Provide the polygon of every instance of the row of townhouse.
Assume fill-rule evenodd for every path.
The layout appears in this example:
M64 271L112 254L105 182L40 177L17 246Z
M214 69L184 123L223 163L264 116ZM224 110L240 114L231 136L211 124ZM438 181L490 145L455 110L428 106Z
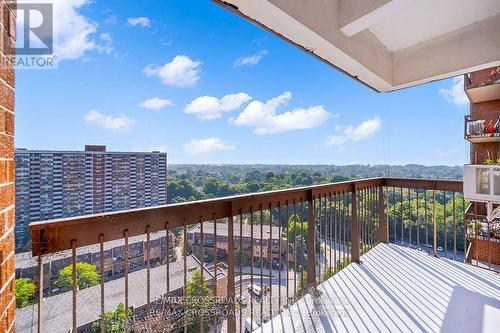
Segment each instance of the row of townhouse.
M106 282L123 276L125 268L125 248L123 240L117 240L104 243L104 276ZM48 294L59 291L54 283L57 279L61 270L65 267L71 264L72 259L70 250L45 256L43 266L43 280L44 292ZM168 251L167 250L167 238L165 232L158 232L150 234L150 262L152 267L166 262L167 252L172 261L174 257L175 235L170 231ZM147 246L146 235L140 235L129 238L129 271L133 272L142 269L146 267L146 258ZM38 257L33 257L30 252L16 254L16 278L29 278L36 282L37 279L36 274L38 263ZM77 261L90 263L96 266L99 271L101 252L100 254L99 244L77 248Z

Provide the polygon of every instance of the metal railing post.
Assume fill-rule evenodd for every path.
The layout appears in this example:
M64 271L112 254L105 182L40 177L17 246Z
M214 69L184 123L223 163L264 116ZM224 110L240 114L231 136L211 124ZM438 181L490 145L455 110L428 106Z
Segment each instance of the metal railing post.
M308 210L308 217L307 240L307 244L308 248L307 255L307 285L309 290L315 289L316 285L316 275L315 244L315 226L314 197L311 189L307 192Z
M77 278L76 245L76 240L72 240L71 242L72 252L72 333L76 333L77 331L77 282L78 276Z
M228 233L227 240L228 238L227 251L227 264L228 268L227 273L227 298L229 301L228 305L227 328L227 332L236 332L236 327L235 304L235 276L234 272L235 266L234 239L233 216L234 214L232 204L230 201L228 208Z
M352 262L360 264L360 244L358 224L357 215L357 210L356 185L357 184L353 183L351 189L352 193L351 206L351 247L352 251L351 256L351 260Z
M380 185L378 194L379 196L378 204L379 224L379 242L382 243L389 243L388 228L388 211L386 215L385 208L386 206L384 200L384 192L383 187L384 186ZM387 195L387 202L388 200L388 193Z
M42 311L43 297L43 277L44 279L43 272L43 257L41 252L38 257L37 278L37 285L38 291L37 298L38 296L37 309L37 326L38 328L37 333L42 333L43 331L43 315Z
M43 316L42 307L44 294L43 291L44 287L43 256L42 256L45 249L46 242L45 235L45 231L41 230L39 237L39 244L38 246L39 250L38 259L37 266L38 264L37 271L37 304L37 333L43 333ZM33 242L34 246L36 246L37 242Z
M434 257L437 257L437 220L436 201L436 191L434 186L433 193L433 253Z

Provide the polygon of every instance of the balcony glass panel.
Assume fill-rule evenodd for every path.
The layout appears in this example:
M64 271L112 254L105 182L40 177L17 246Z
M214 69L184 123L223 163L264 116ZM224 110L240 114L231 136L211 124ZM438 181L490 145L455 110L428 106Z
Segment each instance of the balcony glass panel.
M488 195L491 193L490 190L490 169L482 168L478 168L476 171L476 193L479 194L483 194Z
M493 179L494 195L500 195L500 168L494 168L493 171Z

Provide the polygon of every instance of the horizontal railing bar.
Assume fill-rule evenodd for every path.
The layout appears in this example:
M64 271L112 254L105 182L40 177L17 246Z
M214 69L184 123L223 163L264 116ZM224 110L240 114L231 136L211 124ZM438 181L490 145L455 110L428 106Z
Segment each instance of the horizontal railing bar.
M414 179L382 178L371 178L280 190L188 202L121 211L36 222L31 223L29 227L32 234L32 252L35 257L41 253L46 254L71 249L71 240L78 239L78 247L97 244L102 233L107 241L122 239L124 229L128 230L129 237L145 234L144 228L147 224L150 228L150 232L164 231L165 223L169 222L169 228L175 228L183 225L184 221L193 224L212 220L214 215L219 219L235 215L249 213L251 209L257 210L260 204L266 206L270 204L275 207L286 202L305 200L312 194L313 196L324 195L329 192L351 192L353 188L362 189L377 186L413 187L454 191L462 191L462 181L453 181Z
M459 180L448 180L426 179L416 179L394 178L385 178L385 186L392 187L415 188L429 190L442 190L454 192L463 192L463 181Z
M287 201L306 199L310 193L317 194L329 191L349 191L353 186L383 185L383 178L375 178L347 181L335 183L249 194L151 207L113 212L50 220L30 223L29 227L32 234L32 252L34 256L42 253L46 254L66 250L71 248L70 240L78 239L79 247L96 244L98 240L96 235L104 234L107 242L123 238L123 230L127 229L130 237L144 234L144 226L149 224L151 232L163 231L168 220L170 228L175 228L183 225L183 220L197 222L201 217L203 221L211 220L214 214L220 219L235 215L239 210L243 213L248 213L251 207L257 207L261 204L271 204L276 206Z
M128 210L94 214L41 221L34 222L30 223L29 227L31 231L42 229L48 224L73 223L79 223L78 221L83 219L100 218L105 218L108 216L114 216L122 214L128 214L136 212L143 214L146 211L166 209L191 209L196 208L197 212L226 203L239 204L245 204L254 200L258 201L259 203L276 201L276 198L285 197L294 198L305 197L308 191L313 191L313 195L323 193L330 190L335 191L350 190L355 183L357 187L365 187L373 185L382 185L385 178L370 178L368 179L363 179L346 181L334 183L314 185L310 186L254 193L195 201L133 209ZM244 209L248 211L248 207L240 207ZM198 212L195 216L199 217ZM224 217L218 215L218 218Z

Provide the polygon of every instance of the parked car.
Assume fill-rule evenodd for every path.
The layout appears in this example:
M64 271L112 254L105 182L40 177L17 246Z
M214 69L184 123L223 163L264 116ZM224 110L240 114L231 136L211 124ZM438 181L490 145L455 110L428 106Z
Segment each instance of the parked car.
M262 290L259 286L255 284L250 284L248 288L250 292L259 297L263 296L262 295Z

